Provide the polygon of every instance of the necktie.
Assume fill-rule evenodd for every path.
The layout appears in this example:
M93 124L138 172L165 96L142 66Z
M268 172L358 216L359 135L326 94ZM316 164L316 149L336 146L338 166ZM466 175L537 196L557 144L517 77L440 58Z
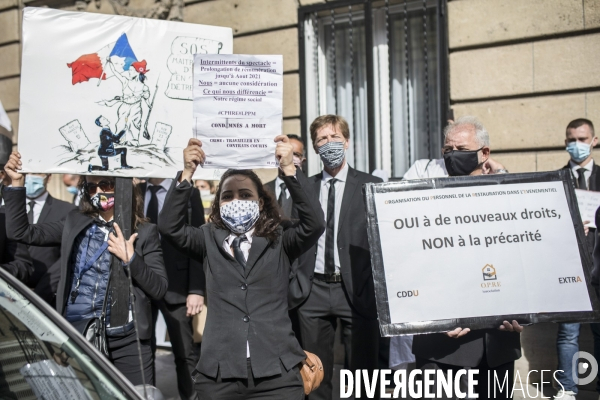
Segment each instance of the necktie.
M583 190L587 190L587 184L585 176L585 174L584 174L586 170L584 168L580 168L577 170L578 176L578 188Z
M286 192L286 187L285 183L282 182L280 185L281 190L278 199L278 203L282 208L286 199L285 190Z
M325 245L325 274L335 274L334 247L335 210L335 183L338 179L333 178L329 180L329 186L327 206L326 232Z
M245 233L241 235L236 237L233 241L232 246L234 254L234 257L239 264L244 268L246 267L246 259L242 250L240 246L242 242L246 242L248 240Z
M151 196L146 213L146 217L150 220L151 223L157 224L159 211L158 208L158 202L157 193L163 186L153 186L148 187L149 192L150 190Z
M34 208L35 202L36 201L32 200L28 203L29 207L30 207L27 215L28 217L29 224L33 224L34 222Z

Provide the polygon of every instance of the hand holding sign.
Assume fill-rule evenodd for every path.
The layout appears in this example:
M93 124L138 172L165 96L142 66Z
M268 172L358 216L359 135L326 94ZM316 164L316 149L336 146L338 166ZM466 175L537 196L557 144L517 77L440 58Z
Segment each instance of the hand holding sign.
M23 187L25 180L25 175L19 172L22 168L21 156L19 152L13 152L10 156L9 160L6 164L4 169L7 174L12 181L12 187Z
M296 168L293 162L293 147L289 141L289 138L285 135L278 135L274 140L277 144L275 154L276 158L279 162L281 170L283 171L286 176L290 176L295 175Z
M193 175L196 170L197 166L203 164L205 160L205 154L202 148L202 143L199 139L191 138L188 143L188 146L184 149L183 153L184 163L184 169L180 181L185 180L191 181Z

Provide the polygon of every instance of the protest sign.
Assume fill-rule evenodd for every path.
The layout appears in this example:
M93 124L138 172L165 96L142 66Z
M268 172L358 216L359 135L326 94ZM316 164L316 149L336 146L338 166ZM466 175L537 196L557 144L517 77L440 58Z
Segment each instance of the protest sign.
M273 139L282 132L283 56L273 55L229 55L197 54L194 61L194 135L202 141L206 157L204 168L276 168L275 150L276 144Z
M588 226L592 228L596 228L595 221L595 215L597 210L600 206L600 192L595 191L591 191L579 189L575 189L575 191L577 198L579 210L583 221L589 221Z
M591 257L587 247L570 175L562 171L545 173L515 174L474 177L442 178L366 185L367 217L378 311L382 334L389 336L401 334L441 332L459 327L474 329L499 327L503 320L517 320L522 324L551 321L590 321L600 317L598 300L590 283Z
M113 175L127 177L173 177L183 164L182 152L191 136L193 55L197 53L231 53L233 49L231 28L99 14L71 12L46 8L25 8L23 19L23 54L22 61L19 145L25 172ZM195 178L213 179L219 177L219 171L198 169Z

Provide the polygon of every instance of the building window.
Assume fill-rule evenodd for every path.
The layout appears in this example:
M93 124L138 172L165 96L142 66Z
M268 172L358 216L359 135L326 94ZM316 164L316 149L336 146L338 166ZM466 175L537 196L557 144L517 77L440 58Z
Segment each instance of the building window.
M306 133L313 119L322 114L339 114L347 119L350 127L351 146L347 154L348 163L357 169L369 173L376 169L386 170L391 177L402 177L415 160L425 158L439 158L442 144L442 130L449 113L445 0L401 0L393 1L349 0L304 7L299 9L302 107L302 130ZM317 173L321 168L319 157L309 150L308 163L309 174ZM310 137L306 141L310 148Z

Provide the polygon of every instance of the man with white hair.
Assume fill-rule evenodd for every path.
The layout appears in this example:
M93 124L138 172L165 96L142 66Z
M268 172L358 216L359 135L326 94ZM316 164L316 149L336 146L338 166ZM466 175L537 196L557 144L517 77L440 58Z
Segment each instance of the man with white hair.
M445 143L442 149L443 159L427 159L417 160L405 174L402 178L406 180L454 176L507 173L508 171L499 163L490 158L490 142L488 132L478 119L468 115L451 122L444 130Z
M479 369L478 382L474 391L479 394L479 398L488 398L488 392L494 398L511 398L514 369L514 361L521 357L520 333L524 329L515 321L504 321L497 329L483 329L471 331L469 327L460 327L444 333L414 335L412 350L416 358L416 367L423 370L441 370L445 372L453 371L453 377L457 371L467 369ZM503 166L490 159L489 134L476 118L468 116L460 118L446 127L444 131L445 141L442 149L444 164L449 176L458 176L507 173ZM465 374L460 381L461 389L466 392L467 380ZM495 376L501 387L495 384Z

